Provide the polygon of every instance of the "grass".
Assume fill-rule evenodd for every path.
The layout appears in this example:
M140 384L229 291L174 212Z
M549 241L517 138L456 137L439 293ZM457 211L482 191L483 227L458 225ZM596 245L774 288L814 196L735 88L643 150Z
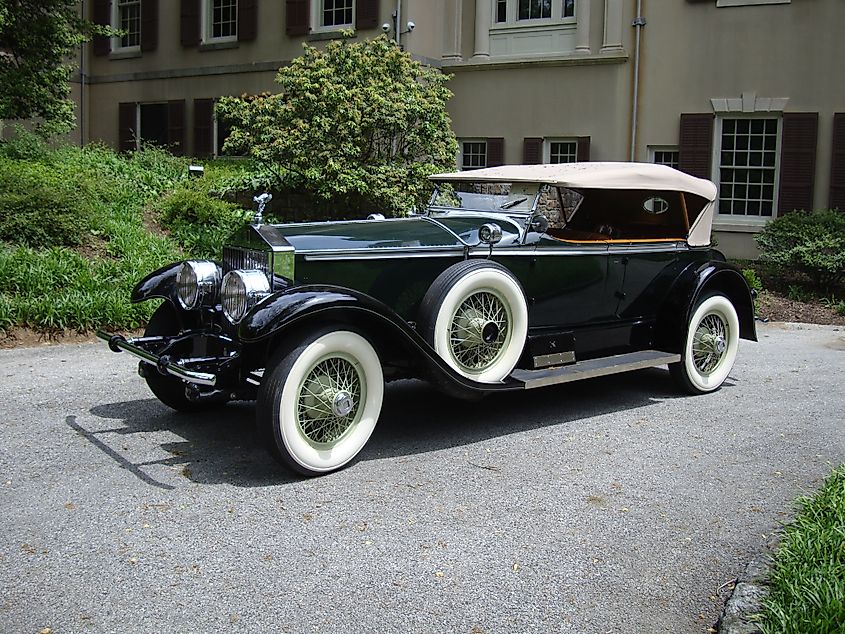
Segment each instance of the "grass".
M770 594L764 604L762 628L766 634L840 634L845 631L845 463L832 472L820 490L812 497L799 499L799 513L794 522L786 526L784 537L773 562Z
M134 329L144 324L155 307L149 303L134 305L128 303L131 289L138 280L155 269L183 257L178 245L166 236L151 232L144 226L144 213L147 206L185 178L185 162L160 150L150 149L123 157L105 147L93 145L82 149L74 147L44 148L35 156L16 157L13 151L1 156L0 169L10 170L10 164L37 176L43 173L78 185L70 195L85 199L87 215L80 245L30 243L25 239L0 243L0 329L7 331L14 327L26 326L41 331L77 330L83 332L97 328ZM53 220L49 206L44 206L34 222L49 224ZM6 209L0 209L0 214L11 213Z

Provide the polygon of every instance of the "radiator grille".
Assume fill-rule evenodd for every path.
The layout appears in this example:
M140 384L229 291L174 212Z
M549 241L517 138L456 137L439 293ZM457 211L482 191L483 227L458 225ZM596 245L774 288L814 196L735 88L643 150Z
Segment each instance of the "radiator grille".
M272 253L270 252L247 249L236 247L223 247L223 272L225 274L233 270L259 270L265 273L269 278L272 274Z

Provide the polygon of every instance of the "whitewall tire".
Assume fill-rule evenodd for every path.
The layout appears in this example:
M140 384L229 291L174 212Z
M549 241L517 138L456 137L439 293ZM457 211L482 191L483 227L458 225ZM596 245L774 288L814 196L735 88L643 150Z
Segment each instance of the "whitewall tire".
M274 367L268 367L260 389L257 408L258 424L272 454L284 464L296 472L310 476L324 474L344 467L360 452L372 434L381 411L384 389L383 373L378 355L370 342L357 332L324 328L306 336L296 348L279 351L274 360Z
M677 384L686 391L693 394L700 394L714 391L720 387L727 378L735 362L740 334L739 322L736 310L730 300L723 295L718 293L705 296L696 306L688 324L681 362L670 365L670 371Z
M486 260L467 260L454 265L442 273L433 283L421 303L420 332L445 362L463 376L482 383L495 383L501 381L510 374L522 354L528 330L528 314L526 302L521 286L509 271L497 263Z

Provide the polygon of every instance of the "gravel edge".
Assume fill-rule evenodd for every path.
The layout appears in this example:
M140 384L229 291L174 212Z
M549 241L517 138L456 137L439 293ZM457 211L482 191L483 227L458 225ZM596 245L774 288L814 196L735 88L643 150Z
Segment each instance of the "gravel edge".
M720 634L761 634L760 621L762 610L762 603L769 593L769 579L773 558L780 542L780 536L775 536L767 544L764 551L750 561L742 575L738 578L731 595L726 602L722 613L716 626L716 631Z

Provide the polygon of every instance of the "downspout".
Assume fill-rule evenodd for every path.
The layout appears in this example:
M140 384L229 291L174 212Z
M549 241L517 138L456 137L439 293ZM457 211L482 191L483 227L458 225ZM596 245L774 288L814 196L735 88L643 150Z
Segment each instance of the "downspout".
M401 0L396 0L395 21L394 20L395 39L397 46L401 47Z
M80 147L84 147L85 143L85 95L86 77L85 56L86 42L80 42L80 117L79 121L80 129ZM84 20L87 14L86 9L86 0L82 0L81 5L82 16Z
M642 29L646 24L646 20L642 13L642 0L637 0L636 11L636 15L631 25L636 29L635 42L634 69L631 122L630 161L635 161L638 126L639 72L641 52L641 39Z

